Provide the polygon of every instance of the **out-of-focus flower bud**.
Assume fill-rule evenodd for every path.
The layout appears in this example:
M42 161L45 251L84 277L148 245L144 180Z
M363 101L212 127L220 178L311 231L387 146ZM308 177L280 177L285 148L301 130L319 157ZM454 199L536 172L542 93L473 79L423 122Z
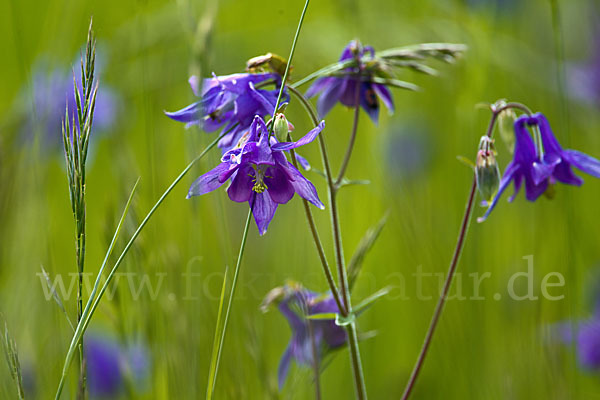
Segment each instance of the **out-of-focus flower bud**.
M288 140L289 125L287 120L284 114L278 113L275 117L273 129L276 137L279 142L287 142Z
M476 159L476 165L475 170L477 187L485 203L490 203L498 189L501 176L495 156L495 152L492 139L486 136L482 136L480 142Z
M507 109L498 114L498 128L500 136L505 144L510 153L513 154L515 145L514 123L517 118L516 112L512 109ZM503 100L501 106L506 104Z

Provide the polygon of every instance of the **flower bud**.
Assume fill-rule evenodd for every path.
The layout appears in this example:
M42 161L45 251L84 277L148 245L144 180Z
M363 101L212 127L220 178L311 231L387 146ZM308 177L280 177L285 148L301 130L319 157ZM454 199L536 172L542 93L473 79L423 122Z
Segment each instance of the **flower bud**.
M486 136L483 136L480 141L479 147L476 159L475 173L476 177L477 187L484 201L489 204L498 190L500 179L501 177L499 169L495 156L495 152L492 139Z
M515 111L512 109L507 109L498 114L498 127L500 135L507 148L511 154L513 154L515 145L514 123L517 117Z
M278 113L275 117L273 131L276 137L279 142L284 142L288 141L288 137L289 127L288 122L284 114Z

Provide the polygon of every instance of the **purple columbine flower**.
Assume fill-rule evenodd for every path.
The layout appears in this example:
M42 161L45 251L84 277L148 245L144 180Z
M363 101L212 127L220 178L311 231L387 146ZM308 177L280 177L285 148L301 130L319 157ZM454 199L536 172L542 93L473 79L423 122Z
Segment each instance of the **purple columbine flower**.
M305 289L298 285L287 285L282 288L276 288L267 296L266 303L272 302L277 297L279 301L278 309L286 318L292 331L292 337L281 359L278 371L278 382L281 390L287 377L292 359L300 365L314 366L313 345L319 360L329 351L343 346L346 342L347 337L344 328L337 325L334 319L308 319L307 315L326 314L336 314L340 312L333 297L329 294L321 295Z
M514 158L508 165L501 180L498 191L483 217L478 218L478 222L484 221L496 205L501 195L512 181L516 192L508 200L513 201L524 181L527 200L534 201L545 192L549 185L558 182L578 186L584 183L582 179L573 173L571 167L576 167L582 171L600 179L600 161L576 150L563 149L554 136L546 118L542 113L537 113L531 117L524 115L515 120L515 145ZM527 126L538 126L541 140L537 147L528 132Z
M275 106L281 83L281 77L274 73L260 73L256 74L244 73L239 73L226 76L214 76L204 80L202 88L199 87L199 78L193 75L189 80L190 85L195 95L202 99L176 112L166 112L166 115L175 120L189 125L200 125L206 132L212 132L222 128L223 132L231 130L219 142L218 146L225 152L237 143L243 133L247 131L252 123L256 114L263 117L272 113ZM269 81L273 81L276 89L271 90L255 88L259 84L265 84ZM289 95L284 91L283 101L289 101Z
M349 107L356 107L356 87L360 84L359 103L374 122L378 123L379 109L378 96L392 113L394 106L391 93L385 85L371 82L372 73L366 69L365 58L375 58L375 50L370 46L363 47L359 41L353 39L343 51L339 61L346 62L352 59L356 59L356 66L350 67L345 70L345 75L340 77L334 76L318 78L305 94L309 98L321 93L317 103L318 113L322 117L326 115L338 101Z
M319 199L314 185L301 174L287 159L284 152L309 143L314 140L324 127L324 121L296 142L286 142L278 143L273 135L269 138L268 130L264 121L260 116L256 116L249 129L234 148L228 151L222 156L221 163L215 168L201 176L191 185L187 198L208 193L223 185L228 180L232 180L227 190L230 199L236 202L249 202L260 234L263 235L273 217L278 205L287 203L295 193L323 210L324 206Z

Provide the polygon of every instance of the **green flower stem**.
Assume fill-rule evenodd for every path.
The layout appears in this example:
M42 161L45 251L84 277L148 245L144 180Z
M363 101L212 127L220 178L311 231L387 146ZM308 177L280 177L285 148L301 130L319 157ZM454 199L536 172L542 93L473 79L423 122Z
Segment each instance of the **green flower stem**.
M303 205L307 219L316 248L331 292L339 309L346 313L344 304L341 299L325 254L314 219L308 200L302 199ZM293 165L298 169L298 164L294 149L290 149L290 153ZM291 135L288 132L288 140L292 141ZM318 125L318 121L315 125Z
M442 312L463 248L470 222L477 186L476 176L474 176L466 206L464 215L457 242L442 291L433 315L420 352L402 397L402 400L407 400L413 389L422 367ZM501 112L508 109L518 109L531 116L531 110L522 104L518 103L508 103L499 108L491 107L492 114L486 134L491 139L494 127L498 117Z
M348 317L352 312L349 289L346 270L344 264L340 227L337 209L336 194L337 190L333 181L331 171L327 150L323 135L318 136L328 187L328 192L330 203L330 208L337 264L344 307L340 307L340 314L344 317ZM354 321L345 326L348 336L348 344L351 356L351 360L354 376L357 398L360 400L366 400L367 396L366 387L362 368L355 322ZM309 101L294 87L287 85L288 89L300 100L315 126L319 123L317 115Z
M289 72L294 54L296 46L303 23L308 7L310 0L306 0L305 4L300 17L297 27L288 58L284 74L282 78L282 84L280 88L274 109L273 113L273 117L274 117L280 105ZM269 135L271 134L274 126L273 124L269 130Z

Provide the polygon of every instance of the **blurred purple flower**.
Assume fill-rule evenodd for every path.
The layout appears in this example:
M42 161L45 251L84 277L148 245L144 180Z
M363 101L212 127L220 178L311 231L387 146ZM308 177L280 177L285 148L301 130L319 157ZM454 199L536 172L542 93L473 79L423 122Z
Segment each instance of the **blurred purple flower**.
M90 396L99 398L106 397L115 397L121 392L124 380L123 371L123 365L121 359L121 350L120 346L117 342L106 337L91 335L84 340L88 385Z
M524 115L518 118L514 123L516 140L513 160L507 166L499 186L498 191L483 217L478 218L478 222L484 221L496 205L501 195L512 181L516 192L508 200L512 201L518 193L523 181L525 181L526 200L534 201L545 192L549 185L557 181L567 184L579 186L583 183L582 179L573 173L571 167L576 167L582 171L600 179L600 161L579 151L562 149L554 135L546 118L543 114L537 113L531 117ZM526 125L539 127L543 153L541 157L527 129Z
M285 382L292 359L296 361L299 365L314 366L313 345L319 360L329 351L343 346L346 342L346 333L344 328L336 325L335 319L308 319L306 316L320 314L338 314L339 310L333 297L329 294L321 295L303 288L297 284L289 284L281 288L276 288L271 291L262 306L278 301L278 308L287 320L292 331L292 337L281 359L278 372L278 382L281 390Z
M415 120L408 123L399 124L395 124L391 126L380 151L387 156L386 157L388 168L385 169L396 179L416 179L419 175L423 174L429 165L431 160L431 155L435 150L434 143L430 143L430 128L420 121Z
M374 122L378 123L379 109L379 97L390 111L394 110L393 98L389 90L385 85L371 82L372 72L368 71L365 64L365 59L375 57L375 50L370 46L363 47L359 41L353 40L344 49L339 60L341 63L355 58L357 66L346 68L345 75L340 77L334 76L323 77L316 80L306 93L309 98L321 93L317 103L318 112L321 117L326 115L338 101L349 107L356 107L356 95L357 85L359 85L359 104L367 113ZM356 77L361 74L360 82Z
M312 142L325 126L323 121L316 127L296 142L288 142L278 143L273 135L270 139L267 126L261 117L256 116L249 129L239 141L236 146L224 154L219 165L210 171L199 177L191 186L187 197L202 195L212 191L224 184L227 180L231 179L231 183L227 190L230 200L237 202L249 202L260 234L265 233L278 205L287 203L295 193L320 208L325 208L319 199L314 185L301 174L287 159L284 152Z
M567 82L568 88L572 96L576 98L593 104L600 105L600 30L599 28L591 40L592 46L588 50L589 58L583 62L577 63L571 63L567 68Z
M71 120L76 114L76 103L74 91L73 71L75 71L77 84L81 90L81 75L79 63L75 63L72 70L63 70L55 69L48 73L48 68L45 62L39 62L34 69L31 89L23 92L18 106L24 110L31 108L33 109L26 112L27 119L23 127L23 137L32 138L34 133L39 132L44 148L62 148L62 121L65 116L65 106L68 105ZM114 91L102 83L98 88L94 116L94 132L109 131L115 122L118 105L118 98Z
M193 75L189 80L190 85L195 95L202 99L178 111L164 113L174 120L191 125L200 125L206 132L212 132L222 128L223 132L232 130L219 141L218 146L225 152L237 143L244 132L248 130L256 115L263 117L273 113L281 83L281 77L274 73L261 73L256 74L242 73L225 76L215 76L204 79L202 88L199 87L199 78ZM267 84L271 80L275 85L275 90L256 89L257 84ZM289 101L289 95L284 91L283 101Z
M562 341L566 344L575 344L578 360L581 366L587 369L594 370L600 369L600 318L596 315L590 319L585 321L578 321L574 323L566 322L559 325L558 332Z
M84 342L87 371L88 389L92 398L113 398L122 393L125 381L129 378L137 389L144 383L150 373L150 361L146 348L139 343L129 346L123 346L116 340L108 336L95 334L87 335Z

